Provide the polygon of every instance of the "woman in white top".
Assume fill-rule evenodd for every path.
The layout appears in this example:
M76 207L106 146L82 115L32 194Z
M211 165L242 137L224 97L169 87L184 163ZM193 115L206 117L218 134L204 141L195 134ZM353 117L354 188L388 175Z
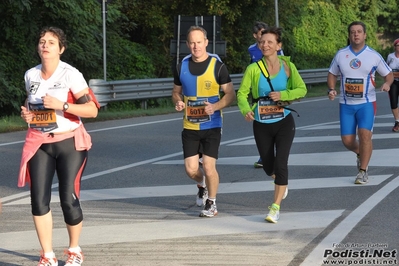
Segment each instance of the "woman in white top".
M70 266L82 265L83 259L83 254L79 246L79 240L82 227L83 215L79 200L81 179L88 157L88 151L91 147L91 140L82 123L80 117L97 117L99 105L93 93L89 88L82 74L75 68L59 59L66 48L66 38L64 33L61 29L53 27L45 27L39 34L37 49L42 63L25 72L25 84L27 95L25 106L21 106L21 116L28 124L28 129L22 155L18 186L23 187L26 182L30 182L31 206L34 223L42 250L38 266L57 266L58 262L52 249L52 214L50 209L51 189L54 174L57 173L61 206L69 237L69 246L66 251L67 257L65 265Z

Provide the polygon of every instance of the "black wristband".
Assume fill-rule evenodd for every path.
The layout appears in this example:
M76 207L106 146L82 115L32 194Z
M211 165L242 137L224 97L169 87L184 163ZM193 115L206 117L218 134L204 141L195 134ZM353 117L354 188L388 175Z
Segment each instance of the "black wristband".
M88 94L84 94L83 96L76 100L76 104L83 104L91 101L92 99L90 95Z
M336 90L334 89L328 89L327 94L328 95L329 95L331 91Z

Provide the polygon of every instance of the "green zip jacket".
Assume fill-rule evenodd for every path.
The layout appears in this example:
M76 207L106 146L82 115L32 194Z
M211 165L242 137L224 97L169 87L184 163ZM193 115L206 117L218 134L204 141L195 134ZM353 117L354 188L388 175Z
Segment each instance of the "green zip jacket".
M251 107L248 101L248 95L252 92L252 98L255 99L259 98L258 87L259 79L262 74L260 69L256 63L251 63L246 69L241 82L240 87L237 93L237 100L239 108L244 117L248 112L253 111L257 104L255 104ZM280 91L281 95L281 101L291 101L296 100L302 98L306 95L307 91L306 86L295 65L291 62L289 56L277 56L281 59L286 62L290 70L290 73L287 84L287 90Z

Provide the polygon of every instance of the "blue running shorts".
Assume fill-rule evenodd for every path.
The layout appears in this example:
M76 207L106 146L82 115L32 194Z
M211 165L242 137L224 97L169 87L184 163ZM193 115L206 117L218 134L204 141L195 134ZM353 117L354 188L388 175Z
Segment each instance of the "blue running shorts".
M373 131L374 120L376 112L376 102L371 102L355 105L340 104L340 124L341 136L346 135L355 135L357 128L368 129L366 130Z

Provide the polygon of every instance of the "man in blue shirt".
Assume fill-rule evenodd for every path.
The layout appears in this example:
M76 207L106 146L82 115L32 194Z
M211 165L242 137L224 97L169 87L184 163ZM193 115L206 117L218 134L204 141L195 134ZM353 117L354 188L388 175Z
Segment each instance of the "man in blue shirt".
M266 23L262 22L256 22L253 27L253 37L255 38L256 42L248 47L248 51L251 58L250 64L256 62L262 58L263 56L262 52L259 47L259 42L261 38L261 34L263 30L264 30L269 27ZM282 50L280 50L276 53L279 55L284 55Z

